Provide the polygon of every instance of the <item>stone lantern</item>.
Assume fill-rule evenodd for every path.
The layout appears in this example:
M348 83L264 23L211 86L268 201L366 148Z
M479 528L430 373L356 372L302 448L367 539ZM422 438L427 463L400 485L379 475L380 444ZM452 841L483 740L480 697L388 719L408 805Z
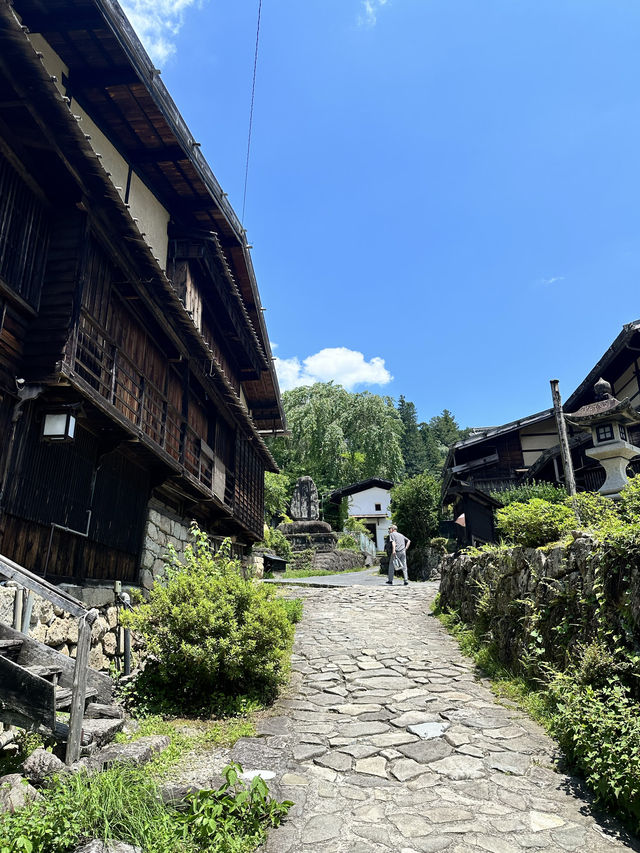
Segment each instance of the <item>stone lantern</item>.
M598 461L605 469L606 479L599 492L607 497L618 498L622 489L628 481L626 469L630 460L640 454L640 448L628 442L628 427L640 423L640 415L632 406L628 397L620 401L613 397L611 385L601 378L594 386L596 402L584 406L572 414L565 414L565 418L568 423L578 428L591 431L594 446L586 451L586 455Z

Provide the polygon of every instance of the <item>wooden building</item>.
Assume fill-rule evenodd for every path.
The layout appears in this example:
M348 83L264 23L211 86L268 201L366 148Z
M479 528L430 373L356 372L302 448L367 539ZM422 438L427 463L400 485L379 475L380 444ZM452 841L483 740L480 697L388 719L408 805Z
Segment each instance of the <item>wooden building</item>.
M542 412L500 426L473 430L472 435L451 447L445 465L443 488L443 503L452 505L465 488L473 488L486 493L498 491L532 480L561 484L564 480L555 416L551 408ZM576 389L563 403L564 412L570 413L595 400L593 386L600 377L612 384L614 396L621 400L628 397L636 410L640 407L640 320L624 325L619 335ZM604 468L584 453L593 446L591 434L569 426L568 434L578 490L597 490L605 480ZM632 428L629 432L629 441L634 444L640 443L640 429ZM640 471L640 464L634 460L630 467Z
M0 0L0 553L38 573L56 579L136 581L150 535L149 506L182 528L192 517L213 534L233 536L241 546L262 536L264 470L278 470L262 436L283 431L284 418L258 291L244 231L159 76L115 0Z

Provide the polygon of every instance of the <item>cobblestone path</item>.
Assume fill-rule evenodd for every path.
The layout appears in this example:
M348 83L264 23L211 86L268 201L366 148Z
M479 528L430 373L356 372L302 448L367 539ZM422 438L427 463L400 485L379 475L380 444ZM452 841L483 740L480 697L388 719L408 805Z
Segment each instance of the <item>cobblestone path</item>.
M555 746L539 727L513 708L500 705L428 609L437 587L433 584L382 586L295 590L305 599L305 615L297 631L291 689L277 704L274 716L261 721L262 738L239 741L232 755L250 769L271 768L275 792L296 802L286 823L272 833L263 849L269 853L308 851L312 853L424 853L428 851L514 853L524 851L614 851L637 848L632 840L592 814L587 796L574 779L553 770Z

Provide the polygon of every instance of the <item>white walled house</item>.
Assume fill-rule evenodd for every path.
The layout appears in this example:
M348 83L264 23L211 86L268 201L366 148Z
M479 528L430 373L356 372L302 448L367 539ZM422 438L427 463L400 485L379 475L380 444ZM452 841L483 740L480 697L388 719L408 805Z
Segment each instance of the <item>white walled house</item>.
M392 481L376 478L369 479L334 491L329 499L334 503L339 504L343 499L347 499L349 517L357 518L363 522L373 536L378 550L383 550L385 537L388 533L391 522L390 510Z

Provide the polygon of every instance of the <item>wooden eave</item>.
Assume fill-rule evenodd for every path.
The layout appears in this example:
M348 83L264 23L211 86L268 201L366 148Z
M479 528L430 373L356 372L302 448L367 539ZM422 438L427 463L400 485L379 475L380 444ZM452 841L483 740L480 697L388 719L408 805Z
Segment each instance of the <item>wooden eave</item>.
M612 382L616 377L616 373L627 364L629 358L627 350L640 354L640 319L625 325L617 337L581 383L565 402L564 407L565 411L570 411L588 403L593 399L593 386L600 377Z
M236 420L255 441L255 446L268 471L278 471L278 467L252 419L186 310L173 285L158 265L149 247L137 229L125 205L101 165L89 142L70 113L68 105L35 53L6 0L0 0L0 69L20 68L20 84L25 93L24 103L32 107L32 116L47 139L50 146L78 184L80 192L91 203L92 213L98 213L102 207L107 210L111 230L127 243L129 251L136 261L143 293L159 324L185 357L203 362L198 376L204 386L212 388L227 404ZM199 359L192 358L196 352Z
M266 368L259 379L248 383L245 389L248 399L273 398L279 414L279 424L272 418L258 426L281 432L286 426L255 277L244 230L167 90L116 0L17 0L12 4L24 27L41 34L69 68L68 94L76 98L167 208L175 222L185 231L215 232L229 265L230 274L240 293L249 327L260 345ZM7 0L0 0L6 18L10 8Z

